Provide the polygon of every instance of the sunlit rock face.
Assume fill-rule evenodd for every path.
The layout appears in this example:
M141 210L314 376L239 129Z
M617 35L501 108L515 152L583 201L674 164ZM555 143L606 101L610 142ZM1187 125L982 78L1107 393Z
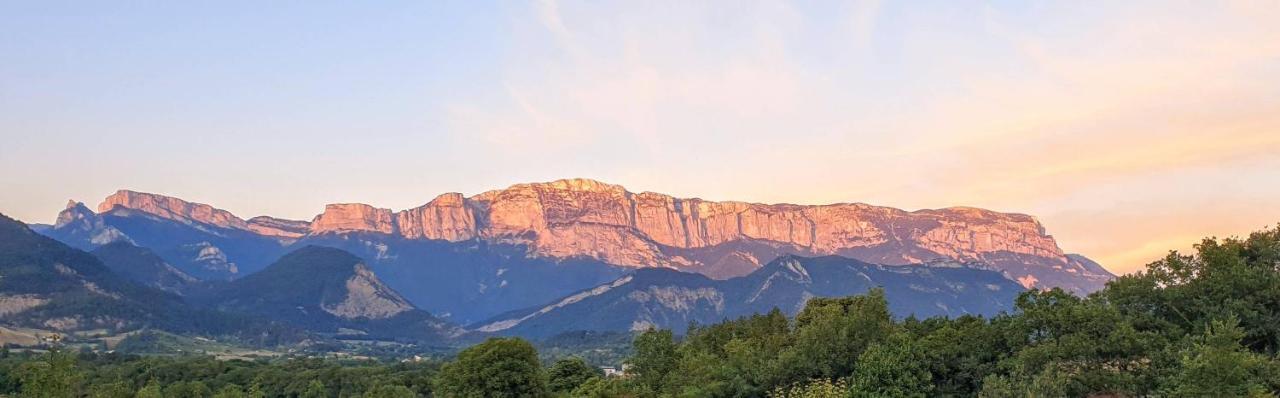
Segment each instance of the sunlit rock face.
M365 264L357 264L353 274L345 283L346 295L339 303L322 303L321 308L325 311L344 319L355 319L359 318L376 319L386 319L401 313L412 310L413 306L396 292L384 285Z
M312 230L309 222L283 219L266 216L260 216L245 220L225 210L219 209L206 204L191 202L167 196L126 190L120 190L104 199L98 206L99 213L106 213L118 208L141 212L158 218L177 222L188 225L211 226L221 228L246 231L269 237L290 240L302 237Z
M282 219L266 216L258 216L248 220L247 226L250 231L257 233L261 235L292 239L300 238L310 232L311 227L310 222Z
M986 254L1001 252L1040 257L1067 264L1065 255L1034 217L970 208L956 208L910 212L862 204L842 204L811 206L783 204L768 205L738 202L719 202L678 198L656 193L632 193L619 186L588 180L563 180L548 183L515 185L507 189L489 192L467 199L452 195L448 212L433 204L397 214L397 220L419 220L411 226L402 221L397 229L402 236L460 240L476 237L530 244L537 255L556 257L589 256L615 264L633 266L693 266L697 261L664 254L664 248L707 248L738 241L759 241L783 244L809 254L836 254L881 246L913 248L877 261L902 264L931 259L923 257L982 260ZM407 216L422 213L426 208L434 218ZM434 236L420 231L437 231Z
M349 203L347 204L334 204L326 205L325 211L314 219L311 224L311 233L360 231L375 232L387 234L394 232L391 211L387 209L382 209L363 204Z
M450 193L441 195L423 206L395 213L395 219L398 233L404 237L414 239L419 238L458 241L471 239L476 237L477 230L475 212L468 208L467 200L460 193Z
M98 213L107 212L118 206L145 212L157 217L185 223L196 222L226 228L248 230L248 223L244 220L227 211L215 208L209 205L189 202L176 198L153 194L136 192L127 190L120 190L104 199L98 207Z
M1102 268L1068 258L1035 217L966 207L912 211L855 203L820 205L767 204L680 198L652 192L632 193L621 186L584 179L572 179L541 183L521 184L468 197L455 193L444 194L419 207L398 212L359 203L331 204L310 223L259 217L247 222L219 209L156 195L122 191L106 199L99 209L123 206L171 219L188 220L246 230L283 239L338 233L379 233L401 238L458 241L481 239L492 242L527 245L530 256L553 258L589 257L616 265L632 267L664 267L690 270L721 278L744 275L782 254L824 255L835 254L881 264L900 265L943 259L986 263L1009 274L1012 280L1035 275L1033 287L1061 286L1084 293L1101 287L1112 276Z
M312 225L311 232L358 231L393 233L406 237L458 241L480 237L533 244L538 255L559 257L588 256L631 266L682 265L677 261L658 254L662 246L678 248L704 248L742 240L759 240L791 245L816 254L832 254L849 249L892 243L913 245L943 257L968 260L981 258L983 253L1000 251L1066 260L1064 254L1033 217L971 208L954 208L911 212L862 204L843 204L808 206L784 204L769 205L738 202L719 202L678 198L650 192L635 194L615 185L580 179L519 185L466 198L456 193L443 195L421 207L394 213L362 204L330 204ZM920 259L902 258L903 263Z

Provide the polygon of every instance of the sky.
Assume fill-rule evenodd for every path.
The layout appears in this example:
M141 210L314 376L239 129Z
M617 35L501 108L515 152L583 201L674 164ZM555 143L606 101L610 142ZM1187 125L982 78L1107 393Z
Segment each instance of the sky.
M1135 1L1025 2L882 1L796 2L712 1L82 2L0 0L0 212L28 222L51 222L69 198L93 205L119 188L155 192L215 205L246 218L262 214L309 220L329 202L361 202L394 209L413 208L446 191L473 194L518 183L584 177L682 197L808 204L862 202L911 210L965 205L1036 215L1065 251L1086 254L1117 274L1130 272L1174 249L1186 251L1202 237L1243 235L1280 222L1280 22L1280 2Z

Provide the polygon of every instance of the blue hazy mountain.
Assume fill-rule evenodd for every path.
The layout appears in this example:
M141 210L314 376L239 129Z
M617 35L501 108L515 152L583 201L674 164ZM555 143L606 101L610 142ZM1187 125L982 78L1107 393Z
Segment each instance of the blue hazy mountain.
M284 322L312 331L327 334L374 338L402 338L423 341L441 341L461 335L462 330L417 308L392 288L388 287L360 258L339 249L315 246L305 246L285 255L261 271L230 282L221 283L192 299L222 311L255 315Z
M639 269L614 281L577 292L546 304L504 314L470 326L477 331L528 336L549 336L573 330L622 331L642 330L652 327L683 330L691 323L707 324L757 313L764 313L776 308L791 316L799 312L811 297L836 297L863 294L874 288L884 288L892 312L898 316L928 316L991 315L1012 309L1014 298L1026 289L997 272L985 268L953 263L938 263L909 266L883 266L837 256L805 257L787 255L779 258L745 276L717 281L702 275L657 268Z
M124 240L118 240L96 248L91 253L113 272L137 283L171 293L182 295L190 289L195 288L199 285L200 281L171 265L149 249L137 246Z
M95 213L80 203L72 202L59 215L56 223L43 233L83 250L90 250L118 241L124 241L150 250L178 269L191 276L204 280L229 280L258 270L287 251L289 240L193 218L166 217L161 214L115 205L100 213Z
M0 215L0 325L32 328L67 333L92 330L112 334L151 328L207 336L229 336L260 344L284 341L297 341L305 337L305 333L299 329L255 317L207 310L190 304L180 296L141 284L118 274L93 255L37 233L20 222ZM123 249L117 246L108 250Z

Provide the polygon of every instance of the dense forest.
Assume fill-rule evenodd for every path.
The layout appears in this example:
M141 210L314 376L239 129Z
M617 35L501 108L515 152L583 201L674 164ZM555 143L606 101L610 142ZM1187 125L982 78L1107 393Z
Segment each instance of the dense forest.
M608 377L580 357L542 358L533 344L516 338L492 338L445 359L403 362L296 358L220 360L202 356L155 357L52 350L46 353L0 352L0 394L39 397L427 397L868 397L967 396L998 397L1111 396L1276 396L1280 385L1280 226L1242 238L1206 239L1189 255L1172 253L1137 273L1116 278L1103 290L1082 298L1057 290L1024 292L1016 301L1016 312L987 319L981 317L894 319L880 290L853 297L811 300L793 320L778 311L710 325L692 325L685 331L651 330L635 336L624 376Z

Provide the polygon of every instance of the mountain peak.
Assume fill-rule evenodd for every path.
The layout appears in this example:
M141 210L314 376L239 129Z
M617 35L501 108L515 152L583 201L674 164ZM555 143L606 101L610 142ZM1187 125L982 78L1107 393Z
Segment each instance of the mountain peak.
M96 214L85 206L82 202L78 202L73 200L69 200L64 210L60 212L54 225L54 228L62 228L73 223L84 222L93 218Z
M341 319L351 320L356 318L385 319L415 308L398 293L388 287L357 257L341 249L309 245L285 255L262 271L232 282L221 295L226 297L227 305L266 314L290 317L307 317L319 310Z

